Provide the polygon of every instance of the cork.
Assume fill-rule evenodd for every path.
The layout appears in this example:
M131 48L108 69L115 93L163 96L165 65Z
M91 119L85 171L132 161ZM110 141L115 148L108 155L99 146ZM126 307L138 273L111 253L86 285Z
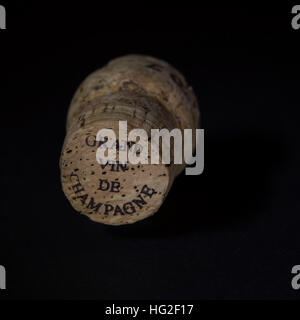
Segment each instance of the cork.
M155 164L108 163L104 165L99 163L96 158L97 149L101 144L96 139L97 132L103 128L113 129L118 138L119 126L119 121L127 121L127 130L141 128L145 130L149 137L147 141L151 142L151 129L160 129L165 128L169 130L176 128L182 130L186 128L195 129L199 127L199 110L197 100L192 88L188 84L183 75L166 62L153 57L140 55L128 55L111 60L107 65L89 75L78 88L71 102L67 117L67 131L62 150L60 160L61 180L64 193L75 210L87 216L93 221L111 225L119 225L132 223L146 218L156 213L164 201L172 185L175 178L184 168L184 164L172 164L172 153L170 164L159 163ZM127 146L128 152L135 143Z

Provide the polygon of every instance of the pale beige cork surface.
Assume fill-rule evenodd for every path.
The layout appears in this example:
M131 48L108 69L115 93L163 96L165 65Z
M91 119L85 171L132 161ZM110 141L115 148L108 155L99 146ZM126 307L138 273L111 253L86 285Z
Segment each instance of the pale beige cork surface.
M130 55L112 60L104 67L96 71L86 78L76 92L70 106L67 118L67 131L60 159L61 178L63 190L75 210L88 216L91 220L106 224L117 225L133 223L152 215L158 210L168 193L176 176L183 170L184 165L164 164L112 164L100 165L96 159L96 153L100 142L95 139L98 131L103 128L113 129L118 138L119 120L127 120L128 132L132 129L141 128L147 132L151 143L151 129L157 129L190 128L195 129L199 127L199 111L197 101L192 89L181 74L166 62L149 56Z

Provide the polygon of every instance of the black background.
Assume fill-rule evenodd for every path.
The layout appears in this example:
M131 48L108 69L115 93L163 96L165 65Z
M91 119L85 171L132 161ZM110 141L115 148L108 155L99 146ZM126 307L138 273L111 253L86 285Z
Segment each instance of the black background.
M5 3L7 12L7 30L0 30L1 96L1 173L0 262L7 269L7 291L0 291L0 298L95 299L299 299L300 292L291 288L292 266L300 264L299 165L299 50L300 32L291 28L291 5L248 6L182 7L173 5L166 6L143 3L115 3L109 7L100 1L97 6L86 2L75 4L34 3L25 1L18 4ZM72 96L80 83L87 75L113 58L128 53L148 54L167 60L181 71L196 91L201 109L201 127L205 129L205 170L201 176L179 176L161 209L153 217L130 226L110 227L94 223L74 211L61 190L58 162L65 133L66 114Z

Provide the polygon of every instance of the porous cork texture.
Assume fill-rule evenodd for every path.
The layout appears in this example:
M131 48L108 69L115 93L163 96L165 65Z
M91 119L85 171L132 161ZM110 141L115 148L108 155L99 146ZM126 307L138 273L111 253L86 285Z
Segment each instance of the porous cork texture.
M118 138L119 120L127 121L128 132L132 129L141 128L147 131L151 143L151 129L160 129L165 128L169 130L176 128L183 129L188 128L195 129L199 127L199 112L197 100L192 89L181 74L166 62L149 56L135 55L129 55L112 60L104 67L94 72L85 79L76 92L72 100L67 117L67 131L60 159L61 179L64 193L74 208L81 213L87 215L93 221L111 225L119 225L131 223L141 220L155 213L160 207L168 193L176 176L183 170L184 165L174 165L171 158L171 164L113 164L100 165L96 159L96 152L100 142L95 139L99 129L113 129ZM149 142L149 163L151 154ZM135 143L129 144L128 149Z

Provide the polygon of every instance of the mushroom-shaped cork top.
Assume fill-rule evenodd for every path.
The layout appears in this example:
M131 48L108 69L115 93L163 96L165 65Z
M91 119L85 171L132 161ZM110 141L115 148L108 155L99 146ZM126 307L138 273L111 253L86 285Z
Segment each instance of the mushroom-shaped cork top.
M78 89L73 99L68 113L67 132L60 159L61 179L64 193L74 208L94 221L112 225L118 225L132 223L145 218L155 213L160 207L168 193L175 178L185 165L166 164L161 161L157 164L151 164L151 129L157 129L190 128L195 129L198 125L198 112L196 98L184 79L177 71L165 62L151 57L137 56L127 56L112 61L108 65L89 76ZM120 150L126 147L127 155L134 150L137 154L142 153L138 141L118 141L120 121L126 122L128 132L133 129L142 128L147 134L148 150L147 155L149 163L125 163L118 161ZM105 145L105 140L98 139L98 132L102 129L110 129L116 134L116 161L112 163L102 163L97 156L97 151Z

